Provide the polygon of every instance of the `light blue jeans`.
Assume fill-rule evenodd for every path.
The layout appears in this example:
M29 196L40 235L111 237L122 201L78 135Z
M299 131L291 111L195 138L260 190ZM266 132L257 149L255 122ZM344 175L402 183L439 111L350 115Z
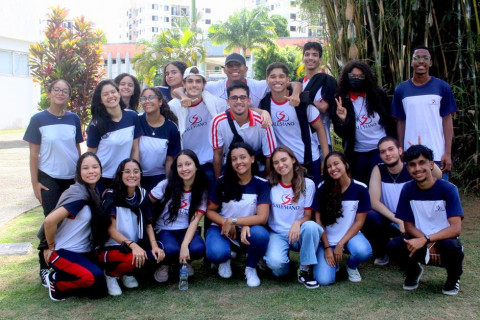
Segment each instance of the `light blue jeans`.
M356 269L361 264L367 261L372 256L372 249L370 244L363 234L359 232L347 242L345 248L350 254L350 255L346 262L347 266L352 269ZM315 278L320 285L328 285L334 283L336 272L336 266L332 267L326 262L324 251L324 243L318 247L317 257L319 257L319 261L317 265L315 265L313 269ZM331 246L331 250L335 250L335 246Z
M270 239L265 256L267 266L271 269L273 274L278 277L284 276L288 274L290 270L289 250L300 251L300 265L314 265L318 263L318 259L317 254L320 241L323 231L322 227L313 221L306 221L301 225L299 241L289 244L287 235L273 232L270 232Z

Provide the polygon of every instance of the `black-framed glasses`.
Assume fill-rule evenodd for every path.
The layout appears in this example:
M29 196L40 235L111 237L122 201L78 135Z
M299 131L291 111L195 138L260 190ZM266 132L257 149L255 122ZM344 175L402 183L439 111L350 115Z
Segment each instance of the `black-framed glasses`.
M158 97L155 95L149 95L147 96L141 96L140 99L141 102L150 101L154 100L154 99Z
M424 61L428 61L432 58L430 56L426 55L421 56L417 55L414 55L413 58L413 60L418 61L422 60Z
M355 79L364 80L365 78L365 74L358 74L348 73L348 78L351 80Z
M57 94L61 93L65 95L69 95L70 91L67 89L61 89L57 87L53 87L55 88L52 88L52 91L56 94Z
M248 98L248 96L244 95L240 95L242 96L230 96L228 99L232 101L236 101L239 100L243 102L245 102Z

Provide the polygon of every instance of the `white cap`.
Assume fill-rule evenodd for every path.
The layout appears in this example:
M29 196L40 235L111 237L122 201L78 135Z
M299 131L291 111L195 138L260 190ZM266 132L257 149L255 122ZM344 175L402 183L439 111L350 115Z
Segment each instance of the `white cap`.
M206 82L206 79L204 75L197 66L193 66L186 69L183 76L183 80L190 76L201 76Z

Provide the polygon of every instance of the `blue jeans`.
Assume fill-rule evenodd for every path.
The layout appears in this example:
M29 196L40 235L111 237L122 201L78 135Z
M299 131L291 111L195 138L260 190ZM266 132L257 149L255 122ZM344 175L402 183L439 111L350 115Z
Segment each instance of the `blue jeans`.
M360 231L346 243L346 248L350 254L350 255L346 263L349 268L356 269L361 264L367 261L372 256L372 249L368 241ZM327 285L332 284L335 280L336 270L336 266L331 267L326 261L324 253L324 248L325 244L319 246L317 254L319 258L318 264L313 267L314 276L320 285ZM335 250L335 246L331 246L331 250Z
M289 250L300 251L300 264L305 266L318 264L318 260L317 253L323 229L318 224L313 221L306 221L301 225L299 241L289 244L287 234L281 234L273 232L270 232L270 239L265 257L267 265L275 276L279 277L288 275L290 269Z
M251 236L246 238L250 243L250 245L246 245L240 242L240 232L237 232L237 239L240 243L242 248L246 249L247 255L246 266L249 267L255 268L258 263L265 253L266 252L269 240L269 234L265 227L260 225L250 226L250 232ZM230 245L231 243L225 236L221 235L221 230L218 226L212 225L206 230L206 257L211 263L219 264L227 261L231 256L231 250Z
M161 230L157 235L157 239L163 244L163 248L165 252L165 263L177 263L179 258L180 248L186 233L186 229L182 229L180 230ZM205 256L205 244L198 231L196 231L189 245L190 258L192 261L200 259Z

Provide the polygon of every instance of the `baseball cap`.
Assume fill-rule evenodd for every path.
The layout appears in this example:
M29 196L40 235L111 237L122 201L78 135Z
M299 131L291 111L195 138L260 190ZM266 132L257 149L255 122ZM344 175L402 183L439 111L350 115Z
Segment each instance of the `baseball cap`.
M190 76L200 76L206 81L205 75L201 72L199 68L195 66L193 66L186 69L183 76L183 80Z
M230 62L236 62L241 64L246 65L246 61L244 57L241 55L237 53L230 53L232 54L228 55L225 61L225 65L226 65Z

